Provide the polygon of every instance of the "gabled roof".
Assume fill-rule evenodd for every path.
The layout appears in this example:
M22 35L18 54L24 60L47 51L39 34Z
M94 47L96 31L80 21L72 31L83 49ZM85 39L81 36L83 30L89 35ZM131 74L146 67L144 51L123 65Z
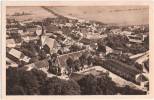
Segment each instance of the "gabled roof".
M47 36L42 36L41 39L43 47L45 45L47 45L50 49L51 51L54 47L55 45L56 47L57 43L55 39L50 38Z
M22 52L15 49L11 49L9 52L9 54L10 54L15 57L19 59L21 58L22 54Z

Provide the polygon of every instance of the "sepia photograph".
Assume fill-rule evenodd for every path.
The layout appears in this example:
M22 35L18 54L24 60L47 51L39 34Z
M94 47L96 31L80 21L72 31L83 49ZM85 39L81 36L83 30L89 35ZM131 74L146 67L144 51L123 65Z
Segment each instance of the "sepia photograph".
M47 6L41 5L39 6L6 6L6 34L6 40L6 64L5 68L6 72L6 96L16 95L14 96L23 95L149 95L149 47L149 5L122 5L80 6Z

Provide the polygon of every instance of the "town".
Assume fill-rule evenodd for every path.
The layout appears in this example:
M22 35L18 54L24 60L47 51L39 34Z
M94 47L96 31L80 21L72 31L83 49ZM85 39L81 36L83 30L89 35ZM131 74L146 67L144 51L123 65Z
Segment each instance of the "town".
M116 84L117 87L124 87L135 89L134 91L142 91L141 94L148 94L149 88L149 76L148 78L149 70L149 25L133 25L121 26L109 24L102 23L102 22L76 18L68 16L64 16L57 13L47 7L42 7L42 9L46 10L56 16L55 18L45 18L37 21L31 20L22 20L19 18L32 14L23 12L21 13L16 13L10 17L7 17L6 22L6 67L8 71L8 76L13 77L17 77L12 74L10 70L15 68L17 71L22 72L22 71L29 72L35 70L41 71L49 78L56 78L67 81L72 80L79 82L81 94L90 94L95 95L95 93L89 93L90 89L86 91L82 88L84 84L89 84L81 81L86 77L84 76L92 77L90 75L94 76L99 78L103 76L110 77L112 82ZM118 93L102 92L108 94L126 94L128 93L116 92ZM49 86L52 85L48 82L47 87L50 88ZM8 94L14 94L10 92L8 88ZM12 82L11 80L7 82ZM28 92L27 94L32 94Z

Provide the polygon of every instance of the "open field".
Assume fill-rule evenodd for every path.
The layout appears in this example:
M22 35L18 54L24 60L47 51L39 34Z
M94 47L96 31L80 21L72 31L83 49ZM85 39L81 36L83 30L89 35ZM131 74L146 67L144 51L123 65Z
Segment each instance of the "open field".
M9 6L8 8L7 6L6 13L8 16L6 17L10 18L8 17L14 18L21 21L26 20L32 20L30 19L35 20L41 20L48 17L57 17L47 11L38 6L34 7L26 6L17 6L19 7L15 6L17 7L11 6ZM26 13L30 13L30 15L18 16L9 16L14 14L17 13L22 13L22 12Z
M105 23L115 24L124 25L133 25L148 24L149 18L149 10L147 6L68 6L62 7L62 6L60 7L47 7L49 8L60 14L68 16L71 16L83 19L94 20L99 21Z
M123 25L133 25L148 24L149 22L149 10L147 6L50 6L48 8L61 15L68 16L76 17L82 19L92 20L99 21L105 23ZM48 17L55 17L54 15L38 6L34 7L28 6L23 7L25 6L13 7L7 7L7 15L11 15L17 12L21 14L24 10L25 13L30 13L33 15L26 15L23 17L22 15L22 19L20 16L15 16L17 19L22 20L26 20L30 19L37 20Z

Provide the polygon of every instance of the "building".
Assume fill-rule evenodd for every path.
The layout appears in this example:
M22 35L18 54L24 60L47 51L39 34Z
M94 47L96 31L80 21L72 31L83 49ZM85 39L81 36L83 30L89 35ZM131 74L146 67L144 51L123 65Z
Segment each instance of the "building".
M12 49L6 54L8 58L17 63L20 63L20 61L24 61L24 62L28 63L31 58L29 58L29 57L24 55L21 51L14 49Z
M148 75L144 73L140 74L137 74L135 78L136 78L136 81L141 83L142 82L148 81L149 79L148 80Z
M32 27L30 28L29 28L26 30L28 35L36 35L36 33L37 27Z
M148 69L149 71L149 66L147 66L146 67L145 62L149 60L149 54L145 54L145 55L138 57L140 58L135 59L135 66L136 64L137 68L142 69L143 72L148 73L149 72Z
M6 42L6 47L12 48L16 47L16 44L14 39L7 39Z
M39 37L37 36L22 36L22 39L23 41L28 43L30 41L39 40Z
M129 41L129 42L134 43L143 43L144 39L144 37L143 36L131 35L127 35L127 37Z
M12 60L10 58L6 57L6 68L9 68L9 66L14 67L18 67L18 64Z
M145 90L148 90L149 86L149 83L148 74L143 73L141 74L137 74L136 77L136 81L140 83L140 87Z
M139 53L135 55L130 56L129 58L132 59L137 59L141 57L146 54L148 54L149 51L146 52L140 53Z
M136 82L136 75L140 73L140 71L133 66L131 66L117 60L109 59L107 60L103 60L105 61L99 60L97 61L98 65L102 66L103 67L113 73L125 79L134 83L138 84L140 83Z
M19 29L18 32L21 36L22 35L24 34L23 30Z
M116 34L120 34L121 33L121 29L113 29L112 28L111 33Z
M25 70L29 71L34 68L41 70L44 68L48 69L49 67L49 63L47 59L43 59L45 60L41 60L30 64L25 65L23 69L27 69Z
M111 48L107 46L105 46L106 50L106 55L110 53L113 53L114 50Z
M127 35L125 36L130 35L133 33L130 31L123 31L119 34L123 35Z
M68 65L67 67L67 63L66 63L68 58L72 58L74 60L79 59L80 55L81 57L83 53L87 51L86 50L82 50L80 51L74 52L66 54L60 55L57 57L56 62L61 69L63 68L63 69L67 69ZM65 71L66 71L67 70L65 70ZM62 71L62 73L63 73L63 72Z
M18 59L19 59L23 57L23 53L22 52L15 49L11 49L9 52L9 54L17 58Z
M58 45L57 41L55 40L56 39L50 38L47 36L42 36L41 38L42 46L46 46L45 45L49 47L50 49L51 54L52 53L57 51Z

